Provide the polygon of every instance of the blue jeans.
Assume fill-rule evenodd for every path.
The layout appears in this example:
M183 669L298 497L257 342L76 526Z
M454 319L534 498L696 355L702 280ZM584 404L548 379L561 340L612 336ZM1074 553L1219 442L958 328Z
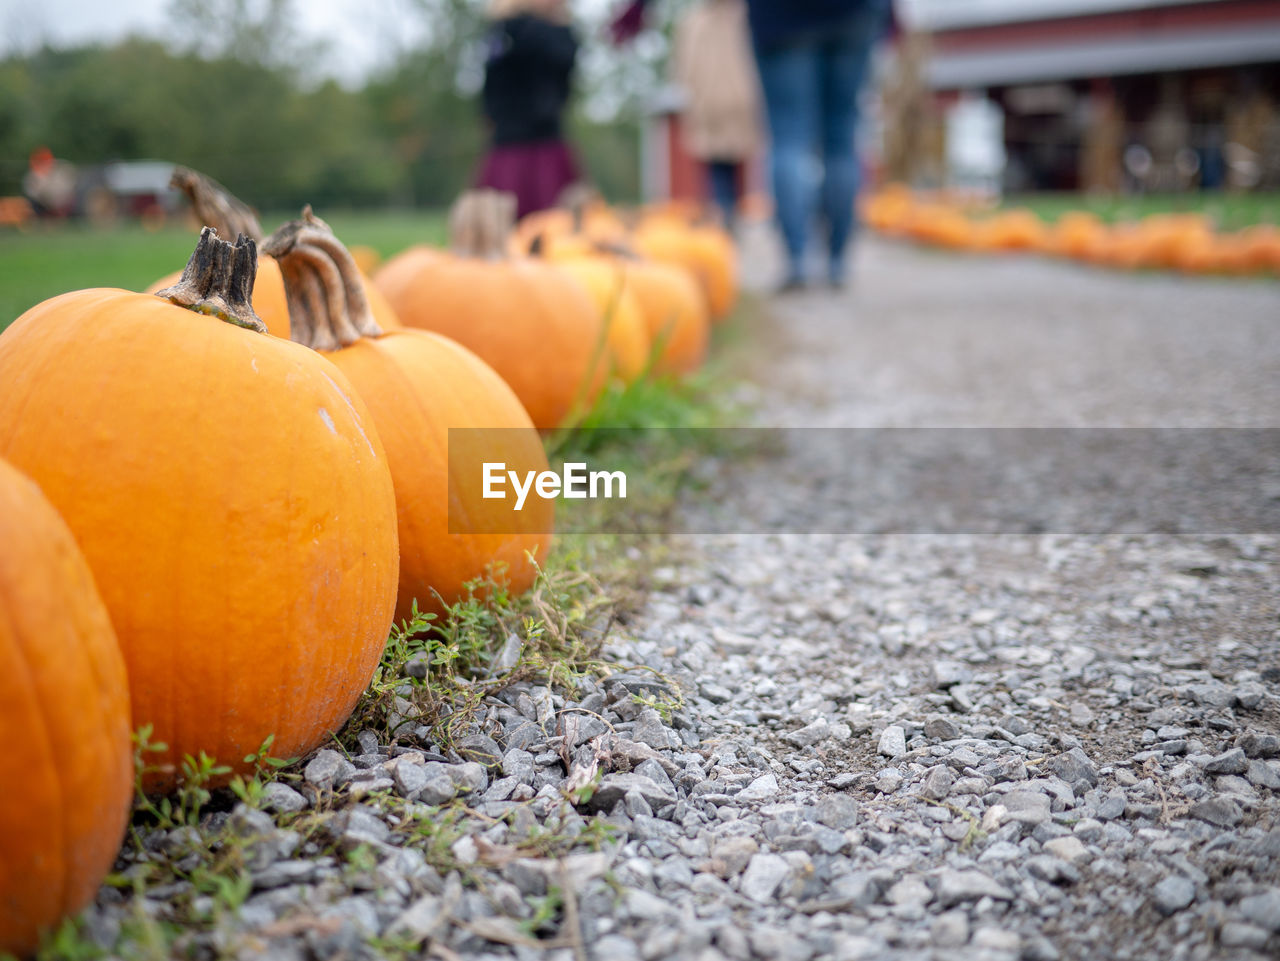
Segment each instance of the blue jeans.
M858 116L858 95L866 75L872 46L880 35L885 12L880 3L868 0L840 26L774 46L756 46L755 52L767 111L771 142L771 171L777 217L786 248L791 280L801 280L809 230L819 200L827 231L830 276L833 281L842 278L845 249L854 228L854 204L860 177L854 142ZM813 175L819 156L823 170L820 190Z
M706 163L707 178L712 199L720 211L726 228L733 230L735 226L738 201L738 171L739 163L735 161L713 161Z

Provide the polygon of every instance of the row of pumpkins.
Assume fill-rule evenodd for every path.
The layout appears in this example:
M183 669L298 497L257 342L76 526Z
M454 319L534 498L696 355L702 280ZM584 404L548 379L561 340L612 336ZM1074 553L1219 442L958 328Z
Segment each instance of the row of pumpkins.
M174 788L183 756L205 753L239 771L270 734L278 756L304 756L343 726L374 672L393 618L456 599L466 582L500 565L513 592L528 588L550 543L552 502L529 503L517 533L456 533L486 530L479 483L449 486L448 429L454 427L504 428L501 455L513 470L547 469L540 432L565 423L612 379L693 370L706 354L709 323L729 311L735 296L734 251L724 232L692 223L683 209L652 210L632 225L602 206L542 214L513 228L510 196L468 193L454 207L452 252L417 246L388 261L370 280L338 237L309 210L264 239L252 212L199 174L177 172L206 226L184 272L157 283L156 295L107 288L69 292L31 308L0 336L0 734L7 769L23 772L21 787L0 793L0 953L33 951L41 931L89 901L115 857L131 806L133 767L130 731L148 723L166 748L143 784L150 791Z
M1280 273L1280 229L1273 225L1260 225L1233 232L1216 231L1209 217L1195 213L1151 215L1133 223L1110 224L1088 211L1071 211L1049 224L1028 209L1013 209L986 216L974 213L961 202L942 196L917 195L901 185L891 185L867 197L862 212L867 223L879 232L949 249L975 251L1025 251L1066 258L1119 269L1170 269L1190 273L1239 275Z

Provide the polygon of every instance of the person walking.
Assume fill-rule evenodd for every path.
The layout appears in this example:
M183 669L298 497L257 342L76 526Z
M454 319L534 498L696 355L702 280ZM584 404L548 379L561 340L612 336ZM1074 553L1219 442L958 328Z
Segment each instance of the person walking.
M779 226L787 254L787 272L781 289L802 288L807 281L806 254L814 210L820 208L826 232L827 281L838 288L846 282L846 251L855 227L855 202L861 176L854 141L859 117L859 94L866 78L872 49L887 24L890 0L749 0L750 28L766 106L771 144L771 176ZM821 159L822 178L819 187L811 176L815 154Z
M563 116L568 103L579 43L570 24L566 0L493 0L489 13L491 24L485 38L486 56L482 100L484 113L491 124L491 145L476 179L476 185L516 194L518 217L554 206L564 189L580 179L578 163L564 135Z
M759 84L752 54L745 0L703 0L689 9L676 24L673 47L673 78L686 99L679 121L685 145L691 154L705 165L709 193L728 229L735 229L743 163L756 154L761 145Z
M846 253L855 225L854 203L860 180L854 137L859 117L858 96L867 75L872 48L887 24L892 0L746 0L752 43L765 104L770 142L771 176L777 219L788 261L781 291L804 287L807 282L806 259L814 215L820 208L826 229L827 281L841 287L846 279ZM646 0L633 0L613 21L614 40L626 40L640 28ZM812 175L817 161L822 165L820 182Z

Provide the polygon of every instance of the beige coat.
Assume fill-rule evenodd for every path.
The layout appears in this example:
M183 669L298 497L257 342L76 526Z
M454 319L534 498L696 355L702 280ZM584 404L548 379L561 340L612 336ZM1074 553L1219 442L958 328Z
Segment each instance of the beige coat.
M691 8L677 24L674 39L673 78L688 98L682 116L682 131L689 153L704 161L742 161L755 153L761 143L759 82L753 56L744 0L703 0Z

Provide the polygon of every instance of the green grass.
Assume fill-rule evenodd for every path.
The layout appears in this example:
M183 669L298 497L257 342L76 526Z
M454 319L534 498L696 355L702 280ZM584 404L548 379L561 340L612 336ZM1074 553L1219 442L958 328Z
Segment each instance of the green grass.
M0 230L0 330L37 303L66 291L94 287L114 287L142 290L161 277L182 268L195 245L196 231L188 224L175 224L151 232L132 222L108 229L95 228L82 223L38 224L24 231ZM436 211L336 212L317 211L348 246L368 245L387 257L417 242L442 243L445 237L445 219ZM263 228L270 231L294 213L263 215Z
M1044 220L1055 221L1063 214L1075 210L1091 211L1107 222L1134 221L1153 214L1174 213L1205 213L1223 230L1237 230L1250 225L1265 223L1280 224L1280 192L1237 194L1221 192L1188 192L1173 194L1130 195L1093 195L1078 193L1049 193L1014 195L1004 198L1001 206L1005 208L1023 207L1031 210Z

